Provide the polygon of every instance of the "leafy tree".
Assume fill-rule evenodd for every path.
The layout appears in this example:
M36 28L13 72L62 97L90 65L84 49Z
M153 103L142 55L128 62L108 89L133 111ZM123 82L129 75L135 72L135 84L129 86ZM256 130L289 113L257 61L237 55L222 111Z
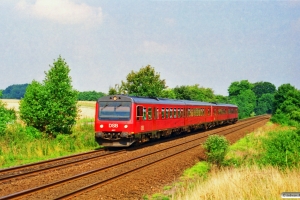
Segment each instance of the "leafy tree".
M254 83L254 86L252 90L255 94L258 99L264 94L270 93L268 94L274 94L276 91L276 86L273 84L269 82L256 82L258 83Z
M229 103L229 98L227 96L219 95L215 95L215 98L216 102L221 103Z
M256 97L253 91L249 89L247 90L241 91L239 95L231 97L231 103L232 103L238 106L239 118L241 119L245 118L250 117L254 110L256 103Z
M26 91L26 89L28 85L29 84L16 84L8 86L5 90L2 91L2 96L3 94L2 98L5 99L19 99L23 98Z
M176 99L176 97L175 93L173 89L164 89L162 92L161 97L163 98Z
M77 100L78 92L72 89L71 78L69 75L70 69L64 59L60 56L53 64L48 72L45 72L46 77L42 84L36 81L33 81L28 88L24 98L20 102L20 116L28 126L31 126L41 131L44 131L50 134L56 135L58 133L70 133L71 129L75 122L77 115Z
M300 123L300 91L298 90L294 87L289 84L284 84L279 87L277 92L275 94L274 99L273 110L273 115L271 119L273 121L278 123L285 124L295 125Z
M255 113L258 115L267 114L271 114L272 112L273 105L274 99L274 94L269 93L265 93L267 94L263 94L257 101L257 104L255 108Z
M15 109L10 109L6 108L6 104L4 103L0 100L0 135L3 135L5 130L8 123L16 119L16 114L14 110Z
M239 82L238 81L231 83L231 84L228 89L229 95L229 97L233 96L237 96L238 95L243 91L247 90L251 89L250 90L254 87L252 83L251 83L247 80L243 80Z
M101 92L91 91L86 91L82 92L79 92L78 96L78 100L81 101L97 101L98 99L99 98L105 96L105 94Z
M143 67L137 72L132 71L126 76L127 81L126 82L122 81L120 88L121 92L126 94L138 96L159 97L161 96L163 89L166 89L166 85L165 80L160 79L160 74L155 72L155 69L149 65L145 66L147 67Z
M197 84L190 86L182 86L178 87L178 86L174 88L174 92L176 96L176 99L195 100L196 101L215 101L215 98L213 90L211 88L207 88L201 87Z
M3 90L0 90L0 100L2 98L2 94Z

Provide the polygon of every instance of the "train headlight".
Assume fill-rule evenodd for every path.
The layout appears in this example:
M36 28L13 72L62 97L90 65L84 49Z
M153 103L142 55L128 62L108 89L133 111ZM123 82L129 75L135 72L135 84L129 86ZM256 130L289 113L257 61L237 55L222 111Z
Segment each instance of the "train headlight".
M124 128L128 128L128 125L124 125Z
M100 128L103 128L103 125L101 123Z

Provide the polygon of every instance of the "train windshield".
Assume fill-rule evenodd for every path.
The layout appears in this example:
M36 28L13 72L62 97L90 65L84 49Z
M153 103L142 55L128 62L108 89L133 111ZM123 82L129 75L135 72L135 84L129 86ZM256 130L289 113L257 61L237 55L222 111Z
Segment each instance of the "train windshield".
M110 102L99 102L99 116L98 116L100 120L118 120L123 121L130 120L131 102L114 102L108 101Z

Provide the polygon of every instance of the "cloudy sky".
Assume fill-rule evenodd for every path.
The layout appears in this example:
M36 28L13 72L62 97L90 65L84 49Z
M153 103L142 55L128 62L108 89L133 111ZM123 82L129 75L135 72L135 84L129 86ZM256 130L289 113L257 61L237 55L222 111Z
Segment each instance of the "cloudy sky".
M248 80L252 82L265 81L273 83L277 87L285 83L290 83L300 90L300 1L195 1L155 0L151 1L75 0L0 0L0 89L4 89L10 85L29 83L33 80L42 81L45 77L44 71L48 71L53 62L61 55L71 68L72 83L74 88L80 91L86 91L95 90L107 93L109 87L121 82L131 70L136 71L149 64L166 80L167 86L173 88L177 86L198 84L204 87L212 88L216 94L228 95L228 87L234 81Z

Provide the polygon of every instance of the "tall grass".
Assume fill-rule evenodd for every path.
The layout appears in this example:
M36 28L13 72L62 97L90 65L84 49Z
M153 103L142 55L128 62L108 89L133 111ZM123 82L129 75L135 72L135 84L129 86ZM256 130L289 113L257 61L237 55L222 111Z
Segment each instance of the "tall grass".
M16 122L8 126L6 130L4 135L0 139L0 167L2 168L24 164L58 157L86 151L92 150L99 147L94 139L94 131L93 118L84 118L86 119L79 120L73 128L73 133L70 135L59 135L55 138L52 138L45 134L41 133L37 130L32 127L28 127L24 125L20 122Z
M183 193L177 193L177 195L172 197L172 199L183 200L197 200L201 199L210 200L220 199L233 200L246 199L244 200L253 199L265 200L276 199L281 199L281 193L283 192L300 191L300 181L299 177L300 173L300 169L289 170L284 172L274 167L269 167L262 169L254 165L250 167L234 168L225 168L221 170L212 170L210 173L210 177L205 181L200 181L196 183L196 186L187 190Z

